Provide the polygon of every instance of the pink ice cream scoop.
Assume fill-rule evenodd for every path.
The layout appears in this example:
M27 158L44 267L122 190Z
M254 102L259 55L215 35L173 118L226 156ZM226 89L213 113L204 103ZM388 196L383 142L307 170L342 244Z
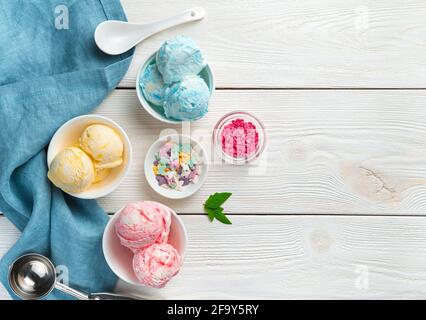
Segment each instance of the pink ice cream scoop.
M173 277L179 272L182 261L176 249L168 243L157 243L139 251L134 255L133 262L133 268L136 276L141 284L151 287L160 288L164 287L170 280Z
M151 201L140 201L128 205L118 213L119 217L115 225L116 233L120 240L121 244L135 251L143 248L157 242L167 242L171 223L171 210L165 206L159 203Z

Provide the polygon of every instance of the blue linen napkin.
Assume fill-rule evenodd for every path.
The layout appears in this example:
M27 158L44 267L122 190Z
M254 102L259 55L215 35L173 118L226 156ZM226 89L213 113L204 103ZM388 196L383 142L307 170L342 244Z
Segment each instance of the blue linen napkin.
M119 82L124 75L130 63L134 51L118 56L107 56L96 47L93 37L96 26L104 20L127 20L119 0L2 0L0 6L0 210L22 233L21 237L0 262L0 280L14 298L18 298L10 290L7 280L8 266L20 255L29 252L38 252L51 258L56 265L64 266L68 272L71 287L91 292L107 291L113 289L117 279L107 265L102 252L101 244L102 234L108 218L95 201L80 200L64 194L47 180L46 147L55 131L70 118L89 112L97 106ZM55 290L48 299L69 299L70 297Z

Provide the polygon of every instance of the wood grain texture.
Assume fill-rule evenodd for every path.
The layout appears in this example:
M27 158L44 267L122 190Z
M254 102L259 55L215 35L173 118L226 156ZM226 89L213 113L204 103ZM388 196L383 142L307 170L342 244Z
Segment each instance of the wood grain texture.
M426 99L426 92L417 90L378 91L374 90L291 90L257 91L223 90L217 92L211 102L210 111L206 117L185 128L165 125L149 116L140 106L133 90L117 90L109 97L96 112L116 120L127 131L134 148L134 161L129 175L118 189L99 201L108 212L114 212L128 202L141 199L150 199L163 202L181 213L200 213L204 202L210 193L227 191L235 193L226 205L227 212L242 214L254 213L364 214L402 214L423 215L426 211L426 110L424 106ZM145 179L143 168L145 152L163 131L175 130L190 133L202 142L212 156L209 177L200 191L188 199L176 201L169 201L156 194L148 185ZM267 129L267 149L258 163L250 166L239 166L225 165L216 158L212 149L211 132L217 120L225 113L237 109L243 109L258 115L263 121Z
M426 29L426 3L421 0L378 0L374 1L354 0L301 1L285 0L266 0L258 1L236 0L177 0L121 0L130 21L145 23L164 18L194 6L204 6L208 15L203 21L174 28L154 36L138 46L134 60L121 86L134 87L138 68L164 41L180 34L191 36L200 46L214 69L217 87L253 88L338 87L426 87L426 41L424 37Z
M131 293L150 299L298 299L306 298L319 299L392 299L423 299L426 293L426 275L424 268L426 261L426 217L331 217L297 216L261 217L242 216L232 217L234 224L230 226L209 223L205 217L195 216L182 216L190 238L187 258L180 274L164 290L136 289L120 282L117 291ZM4 217L0 217L0 257L17 237L17 232ZM7 294L1 289L0 298L7 298Z

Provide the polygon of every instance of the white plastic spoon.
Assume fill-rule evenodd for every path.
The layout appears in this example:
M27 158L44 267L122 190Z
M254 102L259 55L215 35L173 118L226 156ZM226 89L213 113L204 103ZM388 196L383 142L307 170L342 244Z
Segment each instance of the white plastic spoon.
M203 19L205 15L205 10L201 7L195 7L180 14L158 22L143 24L138 24L112 20L110 21L105 21L99 24L95 31L95 41L98 47L104 52L111 55L117 55L126 52L139 43L154 34L177 25Z

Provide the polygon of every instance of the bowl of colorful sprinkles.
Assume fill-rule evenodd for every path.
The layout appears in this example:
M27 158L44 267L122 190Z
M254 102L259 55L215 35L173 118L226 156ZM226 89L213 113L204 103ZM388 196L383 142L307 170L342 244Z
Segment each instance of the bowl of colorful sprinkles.
M188 197L198 191L206 179L208 170L208 164L206 152L200 143L188 136L183 135L173 134L160 137L149 149L146 155L145 162L145 175L149 184L156 192L165 197L172 199L180 199Z
M261 121L255 115L242 111L234 111L223 116L217 123L214 129L213 135L213 139L216 151L221 157L225 161L232 164L241 165L249 163L258 158L264 150L266 142L266 135L264 127Z

